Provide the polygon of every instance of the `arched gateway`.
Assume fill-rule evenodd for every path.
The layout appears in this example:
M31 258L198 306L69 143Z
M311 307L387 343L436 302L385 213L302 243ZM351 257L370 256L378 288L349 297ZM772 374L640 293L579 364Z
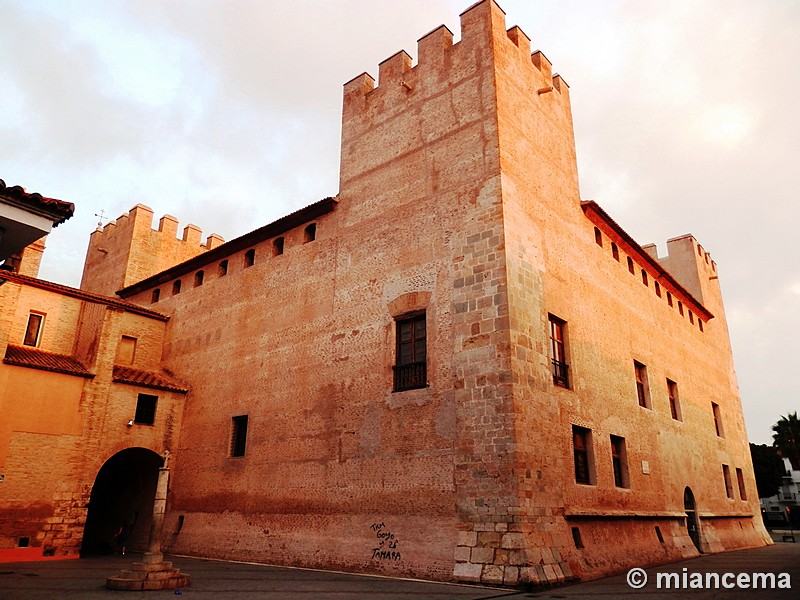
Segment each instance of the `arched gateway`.
M81 548L81 555L108 554L120 548L115 548L118 532L123 528L127 549L146 550L152 518L153 505L158 477L158 470L164 460L156 452L143 448L128 448L117 453L107 460L98 472L91 494Z

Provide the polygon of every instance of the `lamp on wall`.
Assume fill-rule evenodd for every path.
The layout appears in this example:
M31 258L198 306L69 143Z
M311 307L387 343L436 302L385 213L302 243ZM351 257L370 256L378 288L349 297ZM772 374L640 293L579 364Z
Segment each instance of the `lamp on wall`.
M128 421L127 425L128 427L132 427L134 423L134 420L132 419Z

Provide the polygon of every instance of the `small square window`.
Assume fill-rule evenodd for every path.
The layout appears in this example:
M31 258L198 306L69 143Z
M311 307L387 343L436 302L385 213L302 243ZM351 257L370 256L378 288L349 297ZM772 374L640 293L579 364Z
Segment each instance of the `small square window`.
M153 395L143 394L138 394L134 423L148 425L154 425L156 408L158 397Z
M28 346L37 347L41 340L41 336L45 314L30 312L23 340L23 344Z
M248 415L241 415L232 417L230 448L229 452L231 457L242 457L245 455L247 435L248 425Z

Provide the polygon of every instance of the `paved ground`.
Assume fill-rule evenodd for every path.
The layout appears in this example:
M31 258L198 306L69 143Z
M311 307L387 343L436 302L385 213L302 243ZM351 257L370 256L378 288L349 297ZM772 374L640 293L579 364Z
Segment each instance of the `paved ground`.
M627 584L625 575L543 591L529 592L372 577L174 557L175 565L192 574L192 586L181 590L180 599L187 600L279 600L340 600L359 599L382 600L497 600L603 598L618 600L651 597L705 599L800 598L800 543L787 543L758 549L706 556L693 560L647 569L648 585L636 591ZM127 566L136 556L30 563L0 563L0 596L3 600L122 599L176 597L174 591L137 592L117 592L106 590L103 586L106 577ZM685 568L688 576L697 573L789 573L793 589L756 589L656 590L657 573L677 573L681 578Z

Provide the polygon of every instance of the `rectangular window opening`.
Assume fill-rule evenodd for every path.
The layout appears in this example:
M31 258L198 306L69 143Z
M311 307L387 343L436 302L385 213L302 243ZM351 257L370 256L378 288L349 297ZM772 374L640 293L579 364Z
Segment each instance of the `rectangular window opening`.
M611 245L612 252L612 256L616 261L620 261L620 256L618 246L613 241Z
M612 461L615 486L622 488L630 488L625 439L618 436L611 435L610 437L612 452Z
M160 299L160 290L161 289L157 288L152 291L151 302L152 303L157 303Z
M219 263L218 268L218 277L223 277L227 275L228 269L228 260L224 260Z
M648 275L645 269L641 270L642 281L645 286L649 286L648 279Z
M566 329L566 322L552 315L549 315L550 340L553 382L557 386L569 388L569 368L566 353L565 337Z
M635 272L634 264L632 259L630 258L632 257L627 257L627 263L628 269L631 274L634 274Z
M573 540L576 548L579 549L583 549L584 545L582 541L580 530L578 527L573 527L571 528Z
M659 526L655 526L655 531L659 542L663 544L664 543L664 539L661 531Z
M739 494L741 500L746 501L747 499L747 495L744 481L743 472L741 468L736 468L737 484L738 484Z
M588 485L593 485L595 480L594 475L592 440L591 430L580 426L573 425L572 430L574 459L575 479L576 483Z
M244 261L243 265L245 269L254 265L255 253L255 249L250 249L245 252L244 257Z
M669 379L666 379L667 385L671 416L675 420L682 421L682 417L677 383Z
M202 285L204 281L204 272L205 271L201 270L195 273L194 280L194 287L198 287Z
M396 322L396 353L395 364L393 368L394 376L394 392L422 388L427 387L426 329L426 317L425 313L399 318Z
M651 408L650 403L649 390L646 367L644 364L634 361L637 396L639 405L644 408Z
M231 457L242 457L245 455L248 423L248 415L241 415L232 417L230 448L229 452Z
M137 400L136 410L134 419L134 423L139 424L150 425L154 424L156 408L158 397L153 395L145 394L139 394Z
M730 499L734 498L729 466L723 463L722 467L725 486L726 492L726 496Z
M661 287L658 281L655 281L654 284L655 292L658 297L662 297Z
M275 256L282 255L284 252L285 239L282 237L278 237L273 242L273 255Z
M719 437L724 438L724 432L720 409L718 404L711 402L713 415L716 434Z
M18 540L18 547L21 548L26 548L30 546L30 537L20 537Z
M41 340L42 327L45 315L41 313L30 312L24 336L23 344L29 346L38 347Z

